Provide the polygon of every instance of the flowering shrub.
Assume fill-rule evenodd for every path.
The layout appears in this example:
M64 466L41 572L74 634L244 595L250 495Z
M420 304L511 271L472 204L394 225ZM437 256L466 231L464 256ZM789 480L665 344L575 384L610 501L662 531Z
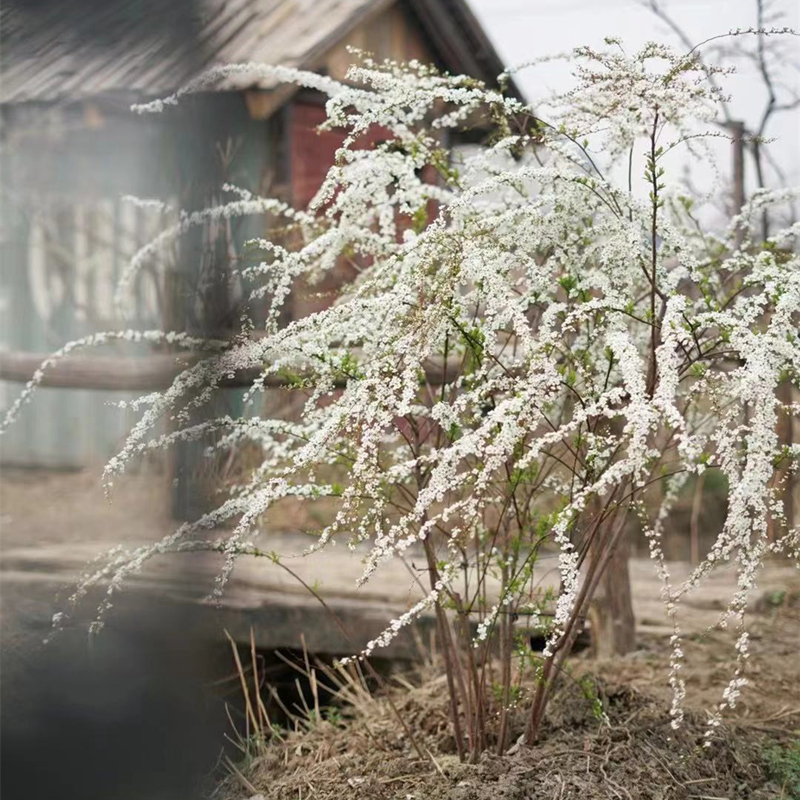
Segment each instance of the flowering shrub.
M605 50L575 50L575 87L537 110L467 77L444 75L422 64L363 61L349 72L347 84L297 71L251 64L213 70L171 97L134 108L140 113L161 112L230 71L274 76L327 92L327 127L347 129L348 136L310 208L300 210L229 187L231 203L186 216L159 237L160 244L211 218L270 211L293 236L251 242L260 257L240 272L267 310L263 330L247 326L229 343L214 343L164 391L141 398L142 417L104 472L109 486L134 457L175 442L215 436L214 451L253 441L261 452L259 464L219 507L150 548L118 552L79 586L76 598L102 578L110 578L109 594L146 560L159 553L204 548L225 554L213 593L221 593L240 554L265 554L254 542L264 512L287 498L333 498L337 509L310 550L369 542L361 582L370 581L388 560L420 547L427 557L427 595L356 657L369 656L426 609L435 609L451 694L454 734L461 755L507 745L507 713L518 693L511 667L516 615L547 619L547 644L538 669L526 740L535 740L552 686L613 554L627 529L638 524L647 536L672 626L673 725L680 725L684 688L679 603L717 564L734 562L739 584L719 622L736 626L735 672L710 720L709 736L746 681L746 606L764 559L772 551L800 557L800 536L784 520L782 493L800 448L780 444L776 429L781 415L798 413L798 406L779 403L776 389L800 376L798 223L760 241L752 231L763 210L792 200L796 190L759 191L723 231L706 230L696 202L674 178L676 151L705 156L724 71L654 43L631 55L611 38ZM706 470L720 470L728 487L728 514L707 557L684 583L673 583L661 547L662 527L688 478ZM299 419L196 418L225 378L250 371L255 375L245 399L255 409L260 393L277 379L307 395ZM345 257L358 267L358 276L329 308L285 323L281 310L296 280L319 281ZM459 163L446 148L447 132L478 125L491 131L490 145ZM534 568L543 549L557 550L560 587L550 619ZM496 694L487 687L486 670L496 638L502 663ZM121 285L121 306L135 270L149 259L152 247L136 255ZM387 131L385 142L360 148L355 144L369 129ZM225 537L209 542L200 532L232 521ZM154 434L163 418L174 421L170 434ZM422 179L432 166L439 179Z

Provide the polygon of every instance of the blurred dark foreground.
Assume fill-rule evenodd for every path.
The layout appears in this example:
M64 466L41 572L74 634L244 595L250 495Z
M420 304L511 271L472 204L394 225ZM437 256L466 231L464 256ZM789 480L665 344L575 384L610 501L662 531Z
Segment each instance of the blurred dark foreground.
M164 619L165 608L153 606L128 622L116 619L90 640L84 627L64 630L46 645L4 654L0 725L0 793L4 800L194 800L203 796L220 756L226 724L223 702L208 691L209 647L175 611L175 619Z

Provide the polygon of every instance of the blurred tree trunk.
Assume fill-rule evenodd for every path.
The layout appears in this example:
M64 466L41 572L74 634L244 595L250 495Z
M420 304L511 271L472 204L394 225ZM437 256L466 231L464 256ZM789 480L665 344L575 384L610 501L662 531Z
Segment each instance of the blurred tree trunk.
M611 554L604 573L600 579L588 613L590 623L591 645L592 651L596 657L606 657L625 654L635 648L635 623L632 604L632 593L629 566L630 549L627 530L623 530ZM613 516L600 526L606 531L596 531L595 540L589 544L591 559L602 559L607 546L606 537L610 535L615 520ZM603 510L601 500L595 499L592 504L592 518L596 520Z
M629 560L630 550L627 536L624 532L610 559L602 579L590 614L592 650L596 657L601 658L625 654L635 649L635 620L633 612Z

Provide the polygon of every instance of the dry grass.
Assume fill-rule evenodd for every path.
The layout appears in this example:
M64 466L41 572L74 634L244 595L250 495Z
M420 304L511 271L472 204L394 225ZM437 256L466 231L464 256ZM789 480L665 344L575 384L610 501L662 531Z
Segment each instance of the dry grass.
M800 613L789 607L766 610L757 621L752 670L760 676L736 714L728 719L719 740L709 749L701 747L705 723L703 713L690 710L685 727L677 733L671 730L663 691L652 689L664 682L664 643L652 639L633 657L612 663L576 659L571 668L576 681L564 681L553 703L541 744L500 757L485 755L476 766L459 763L449 731L446 682L433 664L409 676L396 676L387 691L371 693L362 674L322 668L307 662L298 668L307 687L324 685L336 696L336 706L325 712L312 687L299 710L293 710L291 730L263 731L258 745L215 792L217 800L239 800L260 795L265 800L332 800L342 798L365 800L551 800L618 798L622 800L772 800L793 797L770 773L765 753L772 747L789 745L800 729L800 660L796 659ZM692 684L705 704L713 695L702 693L703 684L725 668L722 648L714 637L694 645L706 658ZM417 756L388 702L389 694L427 758ZM515 739L523 731L525 700L512 716L512 734ZM601 702L610 724L598 720L596 700ZM587 687L596 686L595 698Z

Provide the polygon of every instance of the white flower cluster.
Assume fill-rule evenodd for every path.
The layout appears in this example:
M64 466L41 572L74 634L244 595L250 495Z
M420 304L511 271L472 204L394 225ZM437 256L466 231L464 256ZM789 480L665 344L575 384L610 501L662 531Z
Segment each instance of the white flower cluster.
M222 506L150 548L116 553L82 583L82 588L110 577L110 591L154 554L182 548L199 531L235 519L234 531L219 547L226 561L214 591L220 593L238 555L266 512L286 497L334 497L337 505L312 551L343 537L369 545L362 582L411 547L429 549L430 593L366 647L368 655L432 605L477 614L477 643L483 645L502 607L510 618L536 594L533 567L541 547L557 548L561 587L546 656L559 652L590 596L631 510L649 538L673 632L671 666L674 725L681 722L683 652L678 621L680 601L719 563L735 562L739 584L726 612L740 627L736 674L722 701L736 703L747 653L743 617L764 556L779 549L798 557L797 531L786 531L777 472L799 449L783 447L776 433L780 415L798 411L777 401L777 386L800 377L800 263L796 224L760 243L750 232L765 206L789 201L795 193L758 193L723 235L704 233L680 187L670 184L671 148L703 135L718 95L698 61L654 43L629 56L614 39L605 51L576 50L576 87L550 102L554 117L546 122L526 106L469 78L442 75L422 65L366 62L350 71L351 86L292 70L246 65L213 71L171 97L136 109L156 112L220 78L246 73L296 81L328 93L328 123L351 131L311 208L302 211L239 192L233 202L186 216L160 236L161 243L215 217L270 212L295 234L254 241L264 260L241 271L255 303L268 304L266 327L239 336L182 372L167 391L146 397L141 419L105 472L109 480L144 450L217 433L215 451L252 440L262 453L260 463ZM728 514L708 556L684 584L673 587L660 544L664 523L691 474L718 469L728 485ZM198 423L195 412L209 403L221 381L244 370L256 373L246 401L253 406L269 379L280 376L307 395L298 421L220 418ZM330 307L282 325L281 309L297 278L318 279L346 257L358 265L359 274ZM479 124L495 128L494 144L466 160L461 173L453 167L440 129ZM612 183L602 170L628 150L644 158L647 201ZM359 135L377 127L386 134L383 142L359 147ZM158 246L155 242L136 255L121 287ZM157 423L172 419L174 432L154 438ZM500 581L500 600L486 589L490 576Z

